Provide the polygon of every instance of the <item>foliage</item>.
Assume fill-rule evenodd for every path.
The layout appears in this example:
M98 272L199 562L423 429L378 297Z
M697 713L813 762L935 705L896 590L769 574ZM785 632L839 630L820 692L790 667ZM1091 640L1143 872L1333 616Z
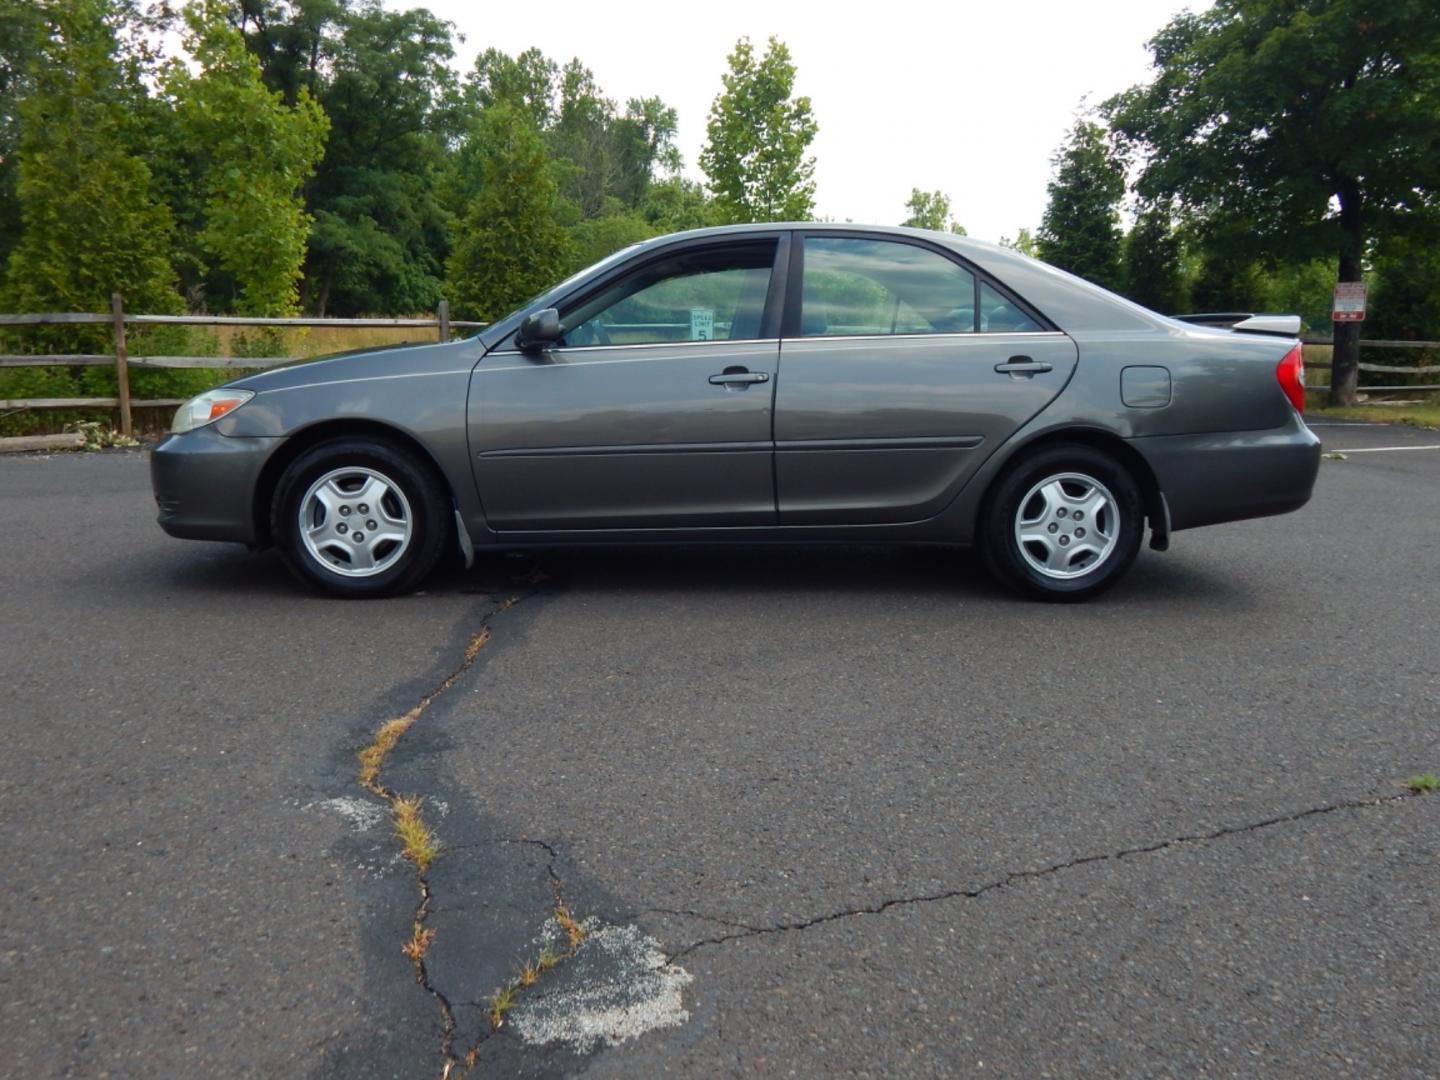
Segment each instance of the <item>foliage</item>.
M616 251L659 234L657 230L641 216L628 212L617 212L579 222L570 229L570 258L565 270L570 273L591 265Z
M806 220L813 214L815 160L805 154L818 129L808 96L793 97L796 70L786 45L771 36L766 52L758 61L749 39L741 38L728 58L729 70L723 77L724 89L712 105L707 128L707 143L699 159L715 194L716 210L721 220L731 222Z
M1440 247L1423 237L1402 236L1385 238L1378 247L1374 268L1374 282L1367 304L1367 336L1393 340L1440 340Z
M97 450L109 448L132 448L139 445L139 441L112 428L100 421L77 421L67 426L66 430L81 435L84 440L82 449Z
M1398 0L1381 6L1363 0L1222 0L1207 12L1177 16L1149 43L1159 73L1154 82L1120 94L1106 106L1118 131L1148 153L1138 188L1145 199L1175 198L1203 228L1215 228L1242 258L1280 251L1297 262L1328 254L1337 258L1338 280L1361 280L1368 238L1428 226L1440 182L1440 9L1430 0ZM1339 405L1353 402L1357 353L1354 327L1338 331L1331 392Z
M307 305L319 315L433 310L443 293L443 269L453 223L438 186L457 123L457 86L450 66L453 27L423 9L387 11L377 3L362 5L344 14L330 48L331 60L315 92L331 122L331 135L313 181L307 188L309 210L316 220L310 236L304 291Z
M712 199L698 183L676 176L651 184L640 204L637 211L657 235L690 229L702 228L719 224L720 217Z
M570 261L570 238L555 217L559 195L544 142L525 109L502 100L485 111L477 137L486 148L479 190L465 209L456 245L448 263L449 290L458 315L488 320L504 315L532 295L559 280Z
M1075 123L1066 142L1051 161L1055 172L1047 188L1049 198L1037 239L1038 256L1045 261L1107 288L1121 288L1123 235L1120 229L1119 206L1126 190L1124 165L1100 125L1082 118Z
M999 241L1000 245L1020 252L1033 258L1039 258L1038 245L1030 229L1026 227L1020 227L1015 238L1002 236Z
M1124 240L1124 257L1125 295L1139 304L1163 314L1180 314L1188 310L1188 292L1184 275L1181 241L1165 208L1151 205L1143 209L1137 216L1133 227Z
M912 187L912 192L905 205L910 215L900 224L903 226L966 235L966 230L951 216L951 199L939 190L928 192Z
M267 85L280 92L287 104L297 104L302 88L316 94L321 86L323 69L332 61L341 26L348 15L350 0L236 0L230 19L244 35L248 46L258 59Z
M112 291L124 294L132 310L171 312L179 305L168 257L172 220L168 208L153 197L149 166L131 149L138 139L132 102L142 91L137 72L124 68L118 57L118 22L112 5L102 0L54 0L44 8L46 25L30 70L31 87L17 107L21 128L17 151L17 195L23 232L10 255L3 301L9 311L108 311ZM95 347L104 332L60 332L69 347Z
M1404 786L1414 794L1426 794L1440 791L1440 776L1433 772L1414 775L1405 781Z
M203 0L186 8L186 47L200 71L194 73L178 60L168 68L166 84L179 118L179 128L193 156L197 186L204 194L203 222L198 235L199 246L235 281L234 310L251 315L282 316L298 312L298 287L311 219L305 212L299 190L320 157L330 121L306 88L299 89L295 105L286 106L280 93L265 88L258 61L247 49L242 34L224 20L217 0Z
M29 89L31 72L44 30L41 8L30 0L0 0L0 268L4 264L21 231L20 209L16 193L16 171L15 153L20 135L19 103Z

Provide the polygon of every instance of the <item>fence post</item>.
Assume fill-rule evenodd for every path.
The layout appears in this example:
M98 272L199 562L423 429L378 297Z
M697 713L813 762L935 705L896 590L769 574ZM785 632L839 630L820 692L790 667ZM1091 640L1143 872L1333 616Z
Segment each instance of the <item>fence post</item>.
M441 298L438 303L437 313L438 329L438 339L441 343L450 341L450 324L448 299Z
M118 293L112 293L112 318L121 433L127 436L132 435L133 428L130 389L128 373L128 357L122 295Z

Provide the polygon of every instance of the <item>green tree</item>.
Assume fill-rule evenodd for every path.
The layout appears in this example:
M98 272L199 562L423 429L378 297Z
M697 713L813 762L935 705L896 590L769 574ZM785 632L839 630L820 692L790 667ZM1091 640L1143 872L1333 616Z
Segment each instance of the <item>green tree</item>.
M909 213L902 226L966 235L966 230L951 216L951 199L939 190L928 192L912 187L912 192L905 205Z
M786 45L771 36L764 56L757 59L751 41L742 37L728 58L729 70L723 77L724 90L712 104L707 127L707 142L699 161L715 194L716 210L722 220L733 222L804 220L812 215L815 186L813 179L814 159L805 154L818 129L808 96L793 97L796 70Z
M1440 340L1440 247L1426 238L1388 237L1380 246L1375 260L1374 283L1369 299L1367 317L1370 336L1381 339L1408 340Z
M647 97L628 100L625 114L615 120L612 131L617 167L613 193L627 206L639 207L656 178L657 171L665 177L674 177L683 164L675 140L678 128L678 116L675 109L666 105L659 97Z
M500 102L508 102L526 112L533 128L544 131L553 123L558 108L556 98L560 72L559 66L534 47L512 57L495 48L489 48L480 54L467 81L466 92L473 105L482 110Z
M174 101L182 132L198 163L197 188L204 194L203 223L198 236L199 245L235 283L235 308L242 313L265 316L292 315L298 310L298 287L311 219L304 209L300 188L322 154L329 121L307 89L299 89L295 105L287 107L280 92L266 88L258 61L248 50L242 34L222 17L223 8L213 0L187 6L185 45L198 71L177 60L167 72L167 90Z
M45 29L41 9L31 0L0 0L0 268L4 265L21 232L20 209L16 193L17 168L16 151L20 136L19 104L29 90L30 76Z
M620 249L660 234L644 218L633 212L619 211L580 221L570 229L570 256L566 271L573 272L588 266Z
M569 236L557 215L558 191L544 141L523 108L505 100L486 108L476 140L485 150L478 191L466 208L460 224L459 239L448 260L448 292L459 313L486 320L500 317L540 290L558 281L571 260Z
M1055 172L1047 188L1049 198L1037 239L1038 258L1109 289L1116 289L1122 286L1122 244L1119 207L1126 190L1124 166L1098 124L1082 119L1077 121L1064 144L1051 161Z
M281 92L286 104L296 105L301 90L305 89L318 96L323 80L323 71L331 61L343 25L349 14L349 0L235 0L230 19L245 36L247 44L259 60L267 86Z
M179 302L168 254L173 221L167 207L153 196L151 171L135 148L142 140L135 114L135 100L144 93L134 72L121 63L117 35L121 22L115 6L103 0L53 0L44 7L45 26L37 44L27 92L19 103L16 190L22 234L9 257L4 303L12 311L107 311L112 291L123 294L131 311L162 312L175 311Z
M649 186L638 208L638 213L653 228L656 235L712 226L720 223L720 218L712 199L700 184L677 176L671 176Z
M1002 236L999 241L1000 245L1020 252L1033 258L1038 258L1038 248L1032 231L1027 227L1021 227L1014 239Z
M1430 228L1440 182L1440 8L1431 0L1396 0L1380 6L1364 0L1221 0L1209 11L1175 17L1150 43L1158 74L1152 84L1135 87L1107 104L1117 130L1146 148L1149 160L1138 182L1143 197L1174 197L1201 222L1243 223L1234 235L1254 254L1269 252L1299 262L1324 253L1335 259L1338 281L1362 281L1368 240ZM1358 324L1336 326L1330 401L1341 406L1354 403L1358 356Z
M1181 239L1174 228L1168 211L1162 206L1147 206L1140 211L1133 227L1124 239L1125 293L1131 300L1155 311L1170 315L1183 313L1188 305Z
M456 84L449 62L453 55L452 27L423 9L391 11L367 2L347 13L330 48L332 58L317 92L332 126L325 153L307 190L307 206L314 219L303 291L306 305L319 314L405 313L432 309L441 297L444 260L448 253L453 223L441 197L440 180L457 127Z

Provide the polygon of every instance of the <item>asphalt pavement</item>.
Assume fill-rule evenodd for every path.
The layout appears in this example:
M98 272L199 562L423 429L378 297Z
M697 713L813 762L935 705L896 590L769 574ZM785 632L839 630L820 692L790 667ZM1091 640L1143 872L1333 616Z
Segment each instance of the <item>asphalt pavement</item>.
M1020 601L998 590L963 551L834 547L591 551L483 560L397 601L339 602L305 594L272 555L168 539L155 527L143 453L0 457L7 551L0 576L0 867L0 1075L440 1077L448 1054L473 1076L1098 1075L1434 1076L1440 1043L1440 795L1411 797L1398 782L1440 766L1439 568L1430 537L1440 519L1440 453L1437 433L1375 425L1316 426L1329 452L1313 502L1295 515L1181 533L1099 601L1063 607ZM379 726L442 686L486 627L475 662L430 703L385 764L388 786L422 798L444 848L429 872L427 987L400 950L417 912L417 877L392 840L383 804L356 785L355 753ZM548 945L561 959L492 1027L491 995ZM553 917L559 903L585 927L572 955Z

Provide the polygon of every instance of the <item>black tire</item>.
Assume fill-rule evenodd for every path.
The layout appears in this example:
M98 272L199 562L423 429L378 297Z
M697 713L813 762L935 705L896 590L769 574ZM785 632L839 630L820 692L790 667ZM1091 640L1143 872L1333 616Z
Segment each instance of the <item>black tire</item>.
M1130 567L1138 553L1144 530L1144 511L1140 488L1128 469L1109 454L1081 444L1055 444L1039 450L1012 464L997 481L982 511L977 538L988 569L999 581L1024 596L1071 603L1093 596L1114 584ZM1084 536L1076 540L1075 533L1084 528L1092 544L1096 537L1094 522L1076 526L1073 518L1054 521L1045 496L1035 492L1041 484L1066 477L1079 477L1078 481L1060 480L1066 492L1083 492L1085 479L1107 490L1118 521L1111 522L1108 534L1115 538L1104 554L1085 552ZM1026 511L1025 521L1051 522L1042 527L1060 542L1076 545L1073 551L1061 548L1057 558L1076 558L1073 567L1057 567L1048 572L1036 566L1047 550L1043 541L1031 540L1023 548L1016 532L1022 510ZM1073 516L1074 510L1060 509Z
M325 442L305 451L285 469L276 487L271 507L272 536L289 569L302 581L330 595L347 598L370 598L394 595L416 589L431 572L451 539L453 527L450 492L431 464L405 448L378 439L348 437ZM301 504L314 484L329 474L351 469L376 475L403 495L402 502L392 493L386 497L398 520L409 524L408 540L388 542L374 558L374 568L345 571L343 560L325 555L341 548L333 543L317 555L301 537L300 520ZM347 516L360 509L346 505ZM352 519L363 529L364 521L358 517ZM342 476L340 483L353 482Z

